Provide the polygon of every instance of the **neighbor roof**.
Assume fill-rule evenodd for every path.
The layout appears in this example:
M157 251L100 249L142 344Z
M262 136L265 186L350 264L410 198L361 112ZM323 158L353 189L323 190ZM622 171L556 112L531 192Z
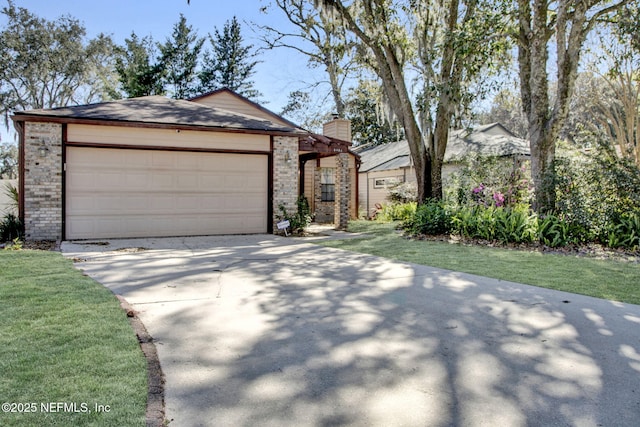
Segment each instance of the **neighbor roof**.
M524 139L517 137L499 123L493 123L491 124L477 127L472 130L458 130L450 132L445 158L445 162L461 160L466 156L471 155L476 155L484 157L526 156L530 155L530 150L528 141Z
M181 126L223 129L281 133L301 133L300 129L277 124L269 120L196 103L191 101L170 99L162 96L147 96L142 97L85 105L47 109L40 109L14 113L14 120L38 117L63 121L75 120L80 121L148 124L162 126Z
M450 132L444 160L445 163L459 161L470 155L476 155L490 157L521 156L528 156L530 152L528 142L524 139L516 137L499 123L494 123L487 125L479 126L472 130L456 130ZM407 140L402 140L369 148L365 146L355 147L354 150L361 156L362 164L359 172L368 172L398 169L412 166Z

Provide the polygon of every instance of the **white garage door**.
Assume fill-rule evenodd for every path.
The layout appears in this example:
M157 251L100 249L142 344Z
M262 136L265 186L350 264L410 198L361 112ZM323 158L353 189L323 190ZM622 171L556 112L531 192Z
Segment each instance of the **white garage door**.
M203 153L145 150L68 147L66 162L66 239L203 235L253 233L267 232L268 202L268 159L266 155Z

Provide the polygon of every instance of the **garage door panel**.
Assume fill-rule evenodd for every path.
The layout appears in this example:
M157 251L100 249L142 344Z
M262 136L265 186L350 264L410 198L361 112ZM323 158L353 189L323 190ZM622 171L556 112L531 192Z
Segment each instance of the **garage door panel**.
M247 233L264 233L267 229L268 197L268 160L266 155L221 154L217 153L196 153L68 147L67 151L66 218L66 235L67 239L224 234Z

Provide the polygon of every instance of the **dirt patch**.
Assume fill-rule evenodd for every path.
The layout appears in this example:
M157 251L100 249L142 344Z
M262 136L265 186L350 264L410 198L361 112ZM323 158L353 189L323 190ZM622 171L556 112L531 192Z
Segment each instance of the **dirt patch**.
M148 250L148 248L140 247L132 247L130 248L122 248L114 250L114 252L131 253L136 253Z
M44 241L26 241L21 244L24 249L39 250L50 251L54 251L59 250L59 242L52 240L46 240Z
M146 415L146 427L162 427L166 426L164 414L164 377L157 352L152 338L139 318L136 312L126 300L122 296L117 296L122 308L125 312L136 335L143 353L147 361L148 383L148 389Z

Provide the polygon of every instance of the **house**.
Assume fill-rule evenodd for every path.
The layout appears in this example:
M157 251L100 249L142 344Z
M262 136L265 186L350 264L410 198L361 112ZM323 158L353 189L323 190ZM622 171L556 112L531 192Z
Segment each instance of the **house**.
M230 90L223 89L189 100L174 100L157 95L87 105L17 112L11 117L19 134L19 214L25 225L25 238L32 240L57 240L265 233L275 232L281 206L294 213L298 196L304 193L313 203L313 209L328 209L322 203L330 203L333 215L325 215L339 228L344 228L349 218L356 217L357 196L355 191L357 179L357 156L350 151L348 124L336 119L325 126L326 135L313 134Z
M407 141L400 141L372 147L364 145L354 148L355 152L360 155L361 165L359 169L358 197L360 212L366 212L368 217L376 210L376 206L386 202L389 188L403 182L416 182L415 173ZM460 167L460 162L469 156L496 157L517 161L530 156L529 144L527 140L517 137L498 122L486 125L479 126L471 130L466 129L450 131L442 173L445 186L448 177Z

